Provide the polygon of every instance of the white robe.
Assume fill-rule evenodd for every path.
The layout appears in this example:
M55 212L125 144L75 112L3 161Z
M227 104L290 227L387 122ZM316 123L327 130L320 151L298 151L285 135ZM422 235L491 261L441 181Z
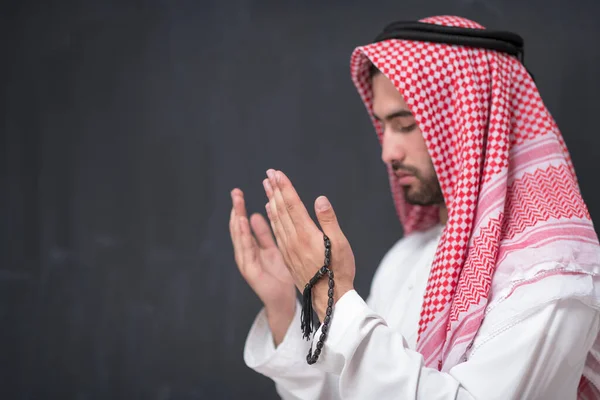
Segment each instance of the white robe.
M259 313L250 330L244 351L244 360L249 367L273 380L282 399L500 399L575 399L586 358L593 346L600 328L600 317L598 311L575 299L545 301L539 305L546 292L560 288L562 276L553 276L517 289L511 296L488 311L465 361L446 372L424 367L422 355L415 351L420 310L429 272L442 230L440 225L428 231L411 235L398 241L386 255L377 270L366 303L355 290L347 293L335 304L328 337L317 363L311 366L305 362L310 343L303 339L300 327L300 303L296 307L296 314L281 344L275 348L264 310ZM593 355L600 354L594 345Z

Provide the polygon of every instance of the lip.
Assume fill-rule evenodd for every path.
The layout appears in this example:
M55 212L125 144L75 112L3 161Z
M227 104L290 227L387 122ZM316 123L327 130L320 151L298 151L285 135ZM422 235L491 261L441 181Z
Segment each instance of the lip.
M414 175L408 174L397 174L398 179L398 183L401 185L408 185L413 183L416 179Z

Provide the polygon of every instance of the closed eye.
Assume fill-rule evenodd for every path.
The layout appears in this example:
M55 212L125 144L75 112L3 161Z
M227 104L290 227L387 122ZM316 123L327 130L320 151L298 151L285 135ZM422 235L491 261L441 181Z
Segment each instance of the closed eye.
M413 131L417 126L416 122L407 126L401 126L396 129L396 131L398 131L402 133L409 133Z

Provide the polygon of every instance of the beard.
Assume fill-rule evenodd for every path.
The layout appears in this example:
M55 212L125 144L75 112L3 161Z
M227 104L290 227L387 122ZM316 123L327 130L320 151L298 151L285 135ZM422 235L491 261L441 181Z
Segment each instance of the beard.
M405 199L409 204L413 205L428 206L444 204L444 197L439 182L436 175L433 171L433 166L431 166L432 174L425 176L418 170L415 167L403 166L393 163L392 167L394 171L403 170L413 175L418 181L410 185L402 186Z
M444 203L444 200L440 185L436 177L428 179L423 179L417 176L418 182L413 185L403 187L404 195L407 202L412 205L428 206L435 205L440 205Z

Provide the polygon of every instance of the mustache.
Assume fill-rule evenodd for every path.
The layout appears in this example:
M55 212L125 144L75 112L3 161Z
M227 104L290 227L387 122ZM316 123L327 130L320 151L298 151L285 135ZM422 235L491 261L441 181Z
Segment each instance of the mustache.
M401 163L397 161L392 161L391 166L394 171L394 172L401 171L417 176L418 176L418 170L415 168L410 166L404 165Z

